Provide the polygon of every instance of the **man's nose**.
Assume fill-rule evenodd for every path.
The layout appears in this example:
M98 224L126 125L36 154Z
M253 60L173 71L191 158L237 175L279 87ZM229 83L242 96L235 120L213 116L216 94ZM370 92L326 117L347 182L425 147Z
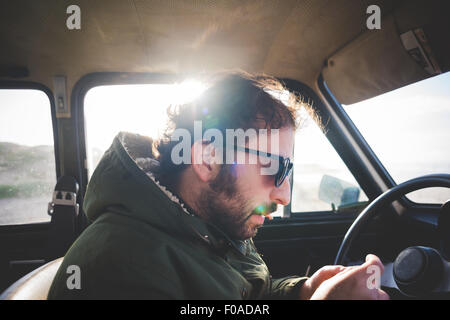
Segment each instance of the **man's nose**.
M288 205L290 201L290 183L289 179L285 179L282 184L278 187L274 186L270 196L272 201L276 202L278 204L284 205Z

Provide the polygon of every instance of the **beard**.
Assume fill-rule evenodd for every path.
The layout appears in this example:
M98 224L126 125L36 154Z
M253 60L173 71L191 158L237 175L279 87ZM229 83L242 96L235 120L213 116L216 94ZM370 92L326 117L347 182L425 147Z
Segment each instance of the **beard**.
M201 208L203 215L211 223L227 234L231 239L238 240L244 240L255 236L260 225L256 225L249 223L248 219L255 213L255 205L249 200L244 197L243 193L238 191L237 179L233 165L223 164L215 180L209 184L209 189L203 191L197 202L197 208Z

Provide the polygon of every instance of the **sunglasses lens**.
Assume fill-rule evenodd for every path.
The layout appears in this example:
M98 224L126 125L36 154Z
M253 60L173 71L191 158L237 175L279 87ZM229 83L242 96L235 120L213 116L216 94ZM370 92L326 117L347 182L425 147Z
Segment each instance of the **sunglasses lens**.
M286 177L290 172L292 168L292 167L290 164L290 159L287 158L282 162L278 172L276 176L275 182L275 186L277 187L281 186L284 181Z

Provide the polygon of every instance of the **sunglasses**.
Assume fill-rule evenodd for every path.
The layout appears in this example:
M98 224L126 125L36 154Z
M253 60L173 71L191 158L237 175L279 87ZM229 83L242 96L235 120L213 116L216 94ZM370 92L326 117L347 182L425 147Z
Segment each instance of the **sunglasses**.
M278 155L274 155L270 153L262 152L264 151L255 150L243 147L235 146L234 149L236 151L240 151L265 157L274 159L279 161L278 171L275 175L275 187L280 187L283 183L285 179L289 177L292 171L293 165L290 158L284 157Z

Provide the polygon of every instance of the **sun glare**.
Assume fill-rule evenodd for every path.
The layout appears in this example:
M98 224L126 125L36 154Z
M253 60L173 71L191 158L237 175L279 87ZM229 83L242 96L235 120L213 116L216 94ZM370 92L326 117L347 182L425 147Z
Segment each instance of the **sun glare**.
M185 103L191 101L201 94L206 88L205 84L199 81L195 80L186 80L182 82L174 85L173 90L174 93L172 97L172 103L177 104Z
M162 133L167 122L167 109L170 105L186 103L196 98L206 89L206 85L199 81L191 79L179 83L169 84L152 84L99 86L92 89L86 94L84 107L85 115L86 135L88 166L91 174L104 152L105 152L119 131L126 131L156 138Z

